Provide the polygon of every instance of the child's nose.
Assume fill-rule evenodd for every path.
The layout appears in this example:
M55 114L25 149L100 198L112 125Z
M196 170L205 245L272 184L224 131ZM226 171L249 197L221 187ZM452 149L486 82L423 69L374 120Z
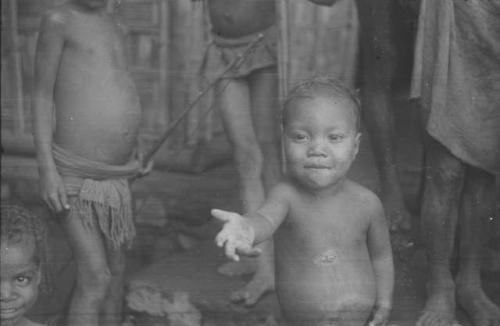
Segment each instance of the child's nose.
M310 145L308 149L308 155L311 156L322 156L326 157L327 155L326 149L325 142L320 139L315 140L311 141Z

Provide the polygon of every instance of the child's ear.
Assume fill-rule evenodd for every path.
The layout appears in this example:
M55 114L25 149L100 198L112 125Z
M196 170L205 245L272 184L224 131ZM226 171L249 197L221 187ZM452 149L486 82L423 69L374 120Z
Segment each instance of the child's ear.
M36 285L38 288L41 282L42 276L41 267L39 266L36 273Z
M355 144L354 157L356 157L357 153L358 155L360 144L362 134L359 132L358 132L355 137Z

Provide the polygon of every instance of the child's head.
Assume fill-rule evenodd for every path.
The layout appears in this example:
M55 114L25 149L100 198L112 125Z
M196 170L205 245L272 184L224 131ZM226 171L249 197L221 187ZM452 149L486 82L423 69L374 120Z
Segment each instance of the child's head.
M283 108L282 119L284 134L283 138L288 172L290 176L304 186L314 190L323 189L336 185L339 181L343 180L359 149L360 133L360 103L355 93L335 80L326 78L314 78L298 85L291 90Z
M33 215L30 211L18 206L2 205L1 210L0 267L1 294L0 301L2 325L16 325L22 321L24 316L36 301L38 294L38 289L41 279L41 265L45 258L45 228L41 218Z

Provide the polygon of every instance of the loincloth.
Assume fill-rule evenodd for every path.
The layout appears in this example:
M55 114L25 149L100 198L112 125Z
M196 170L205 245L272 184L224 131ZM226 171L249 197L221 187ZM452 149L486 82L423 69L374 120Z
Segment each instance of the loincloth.
M441 1L423 0L421 6L418 31L415 49L415 57L411 96L422 101L422 113L428 134L449 149L455 156L468 164L493 173L500 173L500 21L497 16L500 11L500 3L493 1L461 1L445 0Z
M274 25L263 31L247 35L239 38L225 38L212 33L212 41L208 46L206 50L202 65L201 73L209 80L219 77L226 70L229 65L240 57L252 42L258 39L260 34L264 35L246 55L240 64L235 66L222 76L222 78L239 78L248 76L251 73L259 69L275 66L277 65L277 44L278 38L277 29Z
M132 202L128 179L136 175L139 170L139 162L132 160L123 166L116 166L90 160L73 154L53 143L52 152L57 169L63 180L68 196L75 196L76 200L70 210L69 217L80 217L85 225L92 228L98 227L116 248L125 243L129 243L135 237L135 227L133 219Z

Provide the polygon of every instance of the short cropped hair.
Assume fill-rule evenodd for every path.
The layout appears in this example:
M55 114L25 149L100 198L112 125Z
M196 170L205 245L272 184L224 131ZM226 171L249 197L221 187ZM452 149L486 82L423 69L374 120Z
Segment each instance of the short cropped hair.
M284 127L286 124L286 115L288 108L292 102L298 99L305 98L313 99L320 96L335 100L345 101L353 111L355 118L355 123L356 131L360 131L361 117L361 102L356 92L339 81L333 78L325 77L314 77L299 83L291 89L284 103L282 113L282 123Z
M42 270L42 283L45 288L44 291L49 289L48 275L45 272L47 260L47 230L45 218L36 215L28 209L18 205L6 205L2 204L0 207L1 213L0 218L1 224L0 241L5 244L15 244L27 241L34 241L34 257L35 262Z

